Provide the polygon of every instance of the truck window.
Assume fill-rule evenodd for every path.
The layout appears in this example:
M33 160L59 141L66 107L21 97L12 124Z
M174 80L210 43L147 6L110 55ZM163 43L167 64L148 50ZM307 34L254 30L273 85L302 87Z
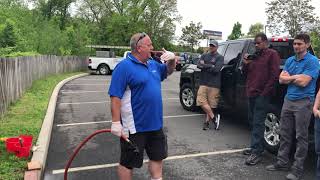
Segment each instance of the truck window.
M217 50L217 51L220 55L224 56L224 54L225 48L227 44L220 44Z
M224 64L229 64L230 61L236 58L239 54L240 53L241 53L243 48L243 44L239 42L240 43L230 43L227 48L225 53L224 60Z
M273 49L277 51L282 61L281 60L281 64L284 64L285 60L291 56L294 55L294 51L293 49L292 42L269 42L269 48ZM252 54L256 51L255 46L253 42L251 42L248 48L248 54Z
M291 42L289 45L289 42L270 42L270 44L269 48L271 48L277 51L278 52L281 59L286 59L295 54L294 53L293 47Z

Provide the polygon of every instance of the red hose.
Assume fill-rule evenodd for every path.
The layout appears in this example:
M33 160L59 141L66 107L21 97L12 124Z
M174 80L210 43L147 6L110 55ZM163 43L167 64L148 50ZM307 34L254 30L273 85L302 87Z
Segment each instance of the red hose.
M70 159L69 159L65 168L64 176L64 180L67 180L68 172L68 170L73 160L82 147L83 145L93 137L98 134L103 133L111 132L111 129L102 129L104 130L100 130L96 131L92 134L87 137L86 138L86 139L81 142L77 147L73 153ZM122 138L128 142L130 142L128 138L124 136L121 136L121 138Z

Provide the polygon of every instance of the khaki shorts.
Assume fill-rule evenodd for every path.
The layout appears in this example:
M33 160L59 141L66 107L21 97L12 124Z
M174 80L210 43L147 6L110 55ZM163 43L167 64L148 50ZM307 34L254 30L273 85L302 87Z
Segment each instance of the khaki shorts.
M211 87L204 86L200 86L198 90L196 104L197 102L197 106L205 105L207 104L212 108L216 108L218 104L220 93L220 89Z

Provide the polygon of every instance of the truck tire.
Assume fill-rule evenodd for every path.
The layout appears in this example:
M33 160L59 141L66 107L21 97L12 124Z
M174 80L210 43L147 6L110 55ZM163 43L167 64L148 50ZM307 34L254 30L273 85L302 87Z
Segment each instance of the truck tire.
M176 71L180 71L182 69L182 65L180 64L178 65L176 65Z
M196 104L196 98L194 90L191 85L187 83L188 84L183 84L181 89L180 90L179 96L180 102L182 106L185 110L191 111L195 111L197 107Z
M264 139L265 149L274 154L276 154L279 148L280 144L280 119L281 107L274 105L270 105L270 106L269 110L265 119L265 124Z
M98 66L98 70L99 74L103 75L107 75L111 73L109 72L111 72L109 67L107 66L109 65L103 64L102 64Z

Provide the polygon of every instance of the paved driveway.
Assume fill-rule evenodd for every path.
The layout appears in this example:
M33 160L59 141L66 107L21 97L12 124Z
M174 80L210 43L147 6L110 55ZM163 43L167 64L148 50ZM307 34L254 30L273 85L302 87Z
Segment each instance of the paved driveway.
M262 163L256 166L249 167L244 165L245 156L240 153L241 149L247 147L249 142L250 132L247 126L235 121L235 117L223 116L222 120L221 130L217 131L213 130L204 131L201 129L204 115L199 112L189 112L182 109L178 97L180 72L176 72L162 83L162 87L164 111L164 129L168 136L169 152L169 158L165 161L164 168L164 179L180 180L184 179L189 180L216 180L228 180L232 179L239 180L245 179L252 180L282 180L286 174L285 172L268 172L263 168L272 162L275 157L266 152ZM97 130L109 128L111 123L110 102L107 92L111 76L103 76L92 75L76 79L64 85L59 94L55 115L55 119L45 172L45 180L63 179L64 166L76 146L87 136ZM80 180L92 179L96 180L117 179L116 168L119 157L119 147L118 138L110 134L102 134L97 136L86 144L72 163L72 167L69 171L69 179ZM310 154L306 163L306 171L304 179L314 179L314 155ZM146 162L143 167L134 171L134 179L141 180L146 180L150 179L147 170Z

